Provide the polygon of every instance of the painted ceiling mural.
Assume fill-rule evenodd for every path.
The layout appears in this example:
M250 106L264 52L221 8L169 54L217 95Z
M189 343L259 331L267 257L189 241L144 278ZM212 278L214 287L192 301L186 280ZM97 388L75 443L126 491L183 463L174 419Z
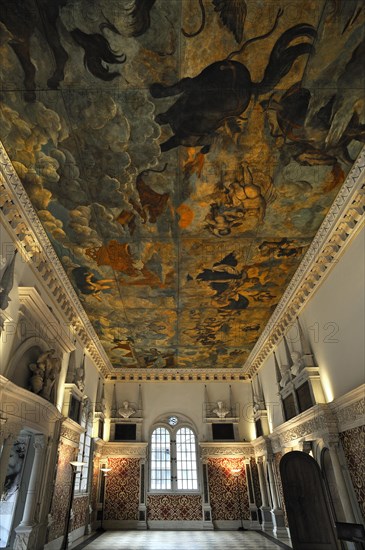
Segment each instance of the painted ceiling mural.
M0 21L1 85L0 136L47 233L115 369L128 368L237 368L242 367L300 262L365 140L364 87L364 5L362 0L104 0L1 0Z

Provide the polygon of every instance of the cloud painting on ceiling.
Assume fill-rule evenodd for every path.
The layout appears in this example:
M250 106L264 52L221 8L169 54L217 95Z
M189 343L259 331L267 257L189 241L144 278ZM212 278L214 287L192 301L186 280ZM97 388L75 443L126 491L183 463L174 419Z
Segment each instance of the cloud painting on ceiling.
M1 0L0 20L1 78L0 136L51 241L115 369L128 368L237 368L242 367L305 253L365 140L364 89L364 8L362 0L281 0L258 2L254 0L85 0Z

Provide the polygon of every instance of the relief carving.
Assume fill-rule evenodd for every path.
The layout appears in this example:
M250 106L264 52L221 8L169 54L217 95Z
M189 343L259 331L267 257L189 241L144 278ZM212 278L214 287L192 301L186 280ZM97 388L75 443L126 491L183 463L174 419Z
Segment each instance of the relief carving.
M139 446L122 444L120 445L106 445L103 447L102 454L103 457L114 456L118 456L140 458L146 458L147 447L144 445L143 447Z
M215 447L201 447L201 456L202 460L209 458L237 457L244 458L248 458L254 455L253 447L246 448L238 447L240 446L234 447L219 446Z
M55 399L55 385L61 369L61 360L55 354L55 349L50 349L40 354L36 362L29 365L29 368L32 373L30 379L30 388L32 392L42 397L48 401L54 403Z
M360 400L347 406L337 410L336 414L339 424L343 424L354 421L358 419L363 419L365 424L365 400L364 398Z

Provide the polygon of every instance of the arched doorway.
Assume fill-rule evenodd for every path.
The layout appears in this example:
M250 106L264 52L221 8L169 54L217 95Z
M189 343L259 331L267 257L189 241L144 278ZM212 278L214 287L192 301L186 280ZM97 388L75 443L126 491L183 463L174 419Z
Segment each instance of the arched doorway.
M308 454L297 451L293 451L284 455L280 463L280 472L282 480L283 490L292 542L294 550L334 550L340 547L336 537L329 503L322 479L320 468L316 461Z

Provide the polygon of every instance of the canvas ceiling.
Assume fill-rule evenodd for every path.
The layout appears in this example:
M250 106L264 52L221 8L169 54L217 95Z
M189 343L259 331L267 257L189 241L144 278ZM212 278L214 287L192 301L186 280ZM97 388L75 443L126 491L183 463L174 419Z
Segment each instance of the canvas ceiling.
M364 141L364 8L362 0L103 0L91 3L87 0L1 0L0 17L1 86L0 136L46 231L116 371L140 368L241 368L280 299L336 195Z

